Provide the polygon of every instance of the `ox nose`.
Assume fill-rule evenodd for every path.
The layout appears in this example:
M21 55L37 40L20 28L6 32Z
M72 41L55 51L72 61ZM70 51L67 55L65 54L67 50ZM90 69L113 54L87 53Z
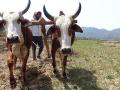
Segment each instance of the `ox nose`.
M11 37L7 37L7 43L19 43L19 39L18 36L15 36Z
M71 54L72 51L71 48L64 48L63 50L62 48L62 53L65 54Z

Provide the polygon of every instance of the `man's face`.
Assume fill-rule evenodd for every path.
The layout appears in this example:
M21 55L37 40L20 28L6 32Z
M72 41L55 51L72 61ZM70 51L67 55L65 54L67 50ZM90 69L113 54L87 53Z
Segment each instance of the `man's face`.
M41 13L37 13L35 16L36 20L37 20L41 17Z

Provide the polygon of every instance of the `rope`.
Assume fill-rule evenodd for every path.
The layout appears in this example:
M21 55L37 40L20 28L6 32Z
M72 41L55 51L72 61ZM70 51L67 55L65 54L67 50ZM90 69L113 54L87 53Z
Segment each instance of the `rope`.
M32 41L32 42L36 47L41 48L36 44L34 44L36 43Z

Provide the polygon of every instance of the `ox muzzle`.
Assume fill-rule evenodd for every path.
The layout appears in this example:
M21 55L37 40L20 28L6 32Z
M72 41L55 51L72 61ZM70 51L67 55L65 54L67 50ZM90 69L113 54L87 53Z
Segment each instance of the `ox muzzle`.
M11 37L7 37L7 43L19 43L20 41L18 36L15 36Z
M65 48L61 50L62 52L62 54L69 55L67 54L72 54L72 49L70 48Z

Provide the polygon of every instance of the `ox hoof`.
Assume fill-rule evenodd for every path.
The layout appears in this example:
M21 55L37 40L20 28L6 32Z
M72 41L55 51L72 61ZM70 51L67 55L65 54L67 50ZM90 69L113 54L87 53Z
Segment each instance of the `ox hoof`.
M19 80L22 80L20 81L25 83L26 82L26 78L21 75L20 77L19 75Z
M27 84L26 80L22 79L21 80L22 83L25 87Z
M68 78L65 72L63 75L63 78L67 80Z
M16 81L14 77L12 77L11 79L10 77L10 82L11 88L15 88L16 86Z
M53 72L55 73L53 74L58 74L58 72L55 68Z
M19 75L19 80L24 83L26 83L26 79L25 76Z

